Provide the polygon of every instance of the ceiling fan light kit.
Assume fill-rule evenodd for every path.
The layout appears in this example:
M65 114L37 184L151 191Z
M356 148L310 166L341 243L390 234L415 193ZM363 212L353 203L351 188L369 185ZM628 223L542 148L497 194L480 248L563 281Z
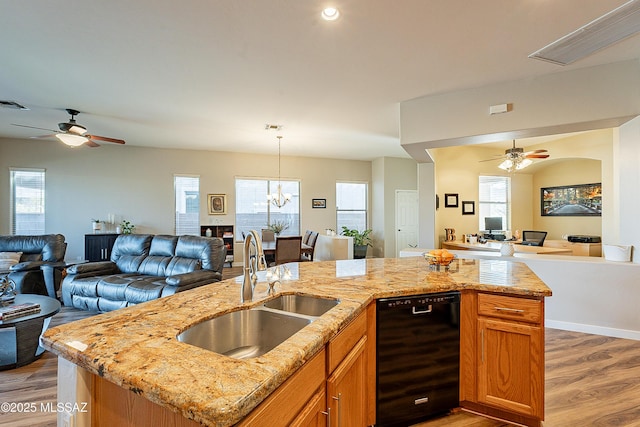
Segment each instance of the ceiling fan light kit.
M59 133L54 136L65 144L71 147L76 147L80 146L89 141L89 139L83 135L79 135L71 133Z
M59 131L52 130L38 127L16 124L11 124L16 126L44 130L49 130L54 133L50 135L46 135L32 138L46 138L54 136L66 145L70 147L77 147L83 145L90 147L97 147L101 146L94 141L96 140L120 144L125 144L124 140L94 135L87 134L87 128L77 123L74 117L81 113L74 109L66 109L67 113L71 115L70 121L66 122L58 123Z
M567 65L631 36L640 31L640 0L631 0L624 4L537 51L529 55L529 58L537 59L560 65Z
M497 167L510 173L514 171L521 170L533 164L532 159L545 159L549 157L546 149L541 149L525 152L523 148L515 146L515 140L513 140L513 146L505 151L505 155L492 159L483 160L481 161L502 160L502 162Z

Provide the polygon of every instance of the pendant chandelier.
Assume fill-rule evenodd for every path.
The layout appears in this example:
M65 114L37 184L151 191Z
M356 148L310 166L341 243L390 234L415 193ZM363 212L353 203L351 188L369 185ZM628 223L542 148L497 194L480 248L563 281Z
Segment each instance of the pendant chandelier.
M290 193L283 193L282 191L281 176L280 172L281 156L281 142L282 136L277 136L278 140L278 182L277 191L267 195L267 200L272 203L275 207L281 208L284 206L291 200L292 196Z

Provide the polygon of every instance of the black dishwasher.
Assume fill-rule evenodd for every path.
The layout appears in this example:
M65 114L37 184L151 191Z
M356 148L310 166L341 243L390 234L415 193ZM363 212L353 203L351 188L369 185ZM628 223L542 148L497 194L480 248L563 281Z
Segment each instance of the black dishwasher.
M376 406L377 426L406 426L459 406L459 376L460 336L459 323L460 293L456 291L416 296L379 299L377 303L377 345Z

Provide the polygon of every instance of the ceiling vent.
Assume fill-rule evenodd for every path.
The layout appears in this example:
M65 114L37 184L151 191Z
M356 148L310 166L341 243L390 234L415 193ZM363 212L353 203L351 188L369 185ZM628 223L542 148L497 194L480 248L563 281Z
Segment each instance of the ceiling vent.
M30 109L20 104L15 101L0 100L0 107L12 109L24 110L28 110Z
M531 54L529 58L538 59L560 65L568 65L595 52L633 35L640 30L640 0L631 0L626 3L554 42Z

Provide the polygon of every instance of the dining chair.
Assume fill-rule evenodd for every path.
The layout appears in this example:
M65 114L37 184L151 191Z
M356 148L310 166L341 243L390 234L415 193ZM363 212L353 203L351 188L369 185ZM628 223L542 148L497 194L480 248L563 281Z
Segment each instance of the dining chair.
M312 231L307 229L303 237L302 242L304 244L308 244L309 239L312 233Z
M262 229L262 240L263 242L268 241L275 241L275 234L272 230L268 229Z
M306 244L311 247L311 251L301 254L300 261L313 261L313 255L315 251L315 247L319 233L311 231L310 236Z
M289 262L296 262L300 261L301 251L302 236L284 236L276 238L275 260L274 265L277 265Z

